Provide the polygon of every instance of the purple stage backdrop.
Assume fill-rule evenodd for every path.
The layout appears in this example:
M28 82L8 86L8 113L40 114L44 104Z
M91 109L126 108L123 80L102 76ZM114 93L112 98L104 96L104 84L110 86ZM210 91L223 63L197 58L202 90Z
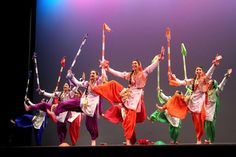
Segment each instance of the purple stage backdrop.
M99 66L99 60L101 59L102 43L102 29L103 23L107 23L110 27L112 31L110 33L106 32L106 37L105 58L110 61L110 66L119 71L131 71L131 61L137 58L141 60L143 67L148 66L155 55L159 53L162 45L166 48L166 55L164 60L160 64L160 85L166 95L172 95L176 89L185 90L185 88L169 86L167 78L167 41L165 35L166 26L171 28L171 60L172 70L180 79L184 79L183 61L181 51L181 43L185 44L187 51L186 62L187 70L187 74L189 78L193 77L195 67L200 65L206 70L211 66L211 62L217 53L221 54L224 57L221 63L217 68L213 76L219 83L228 68L233 68L233 73L221 94L221 106L216 125L216 143L236 143L235 109L236 110L234 99L236 86L234 70L236 70L235 54L236 50L236 0L41 0L37 1L36 20L36 30L35 51L38 55L38 66L41 88L47 91L52 92L55 88L60 69L60 59L66 55L66 63L59 88L61 90L63 84L67 81L65 77L66 73L72 62L78 50L84 35L88 32L88 38L86 44L84 45L73 70L78 79L84 71L89 79L90 70L95 69L100 71ZM171 141L168 131L168 125L157 122L153 123L146 121L141 124L137 124L136 130L137 138L144 138L154 141L161 140L167 143ZM122 125L115 125L101 118L99 120L99 136L97 143L105 142L111 145L120 144L124 141ZM149 116L155 109L155 104L159 102L156 96L157 78L157 69L150 74L145 90L145 102L147 110ZM195 143L195 133L190 113L182 123L179 139L180 143ZM55 122L50 121L45 131L43 141L43 145L57 145L58 141ZM83 120L78 145L90 145L90 137ZM116 80L127 87L127 81L115 77L108 73L109 80ZM34 100L36 103L42 97L35 93ZM109 104L104 100L104 109L108 108ZM69 134L67 139L70 144Z

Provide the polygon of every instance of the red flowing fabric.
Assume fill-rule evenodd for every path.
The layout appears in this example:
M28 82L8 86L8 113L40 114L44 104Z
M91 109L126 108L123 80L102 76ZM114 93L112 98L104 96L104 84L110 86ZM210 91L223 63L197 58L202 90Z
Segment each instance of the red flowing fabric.
M73 145L75 145L76 144L78 139L80 135L80 126L82 118L80 114L70 125L69 127L69 131L72 144Z
M135 137L132 137L134 133L136 124L136 111L130 109L126 109L126 116L125 120L124 120L122 125L124 129L124 135L126 139L130 139Z
M120 123L118 122L123 122L123 119L121 113L121 106L119 105L113 105L108 109L106 110L104 114L104 118L105 118L109 121L115 124Z
M93 87L93 91L107 100L113 105L117 104L118 103L122 103L122 102L121 98L120 93L124 88L122 85L117 82L113 80L111 81L110 81L102 85L100 85Z
M204 123L206 115L206 111L204 105L202 105L202 109L200 113L196 113L194 112L190 113L192 114L192 118L194 125L196 136L197 140L199 140L200 141L203 135L204 131Z

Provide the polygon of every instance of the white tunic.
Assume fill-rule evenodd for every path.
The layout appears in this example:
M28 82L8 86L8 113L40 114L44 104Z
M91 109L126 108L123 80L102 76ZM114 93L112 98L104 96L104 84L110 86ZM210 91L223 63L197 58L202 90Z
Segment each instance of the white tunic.
M138 112L142 111L141 110L141 98L144 93L143 88L145 87L146 83L147 76L156 68L159 63L159 60L155 60L155 62L154 62L143 70L143 71L134 77L131 78L131 83L129 90L130 90L130 95L128 99L125 99L127 100L123 102L124 104L128 109L135 110ZM129 80L130 78L130 72L125 72L127 71L121 72L117 71L111 68L109 68L109 72L116 76L123 78L127 80ZM125 88L124 90L126 90Z
M219 95L222 90L223 92L223 89L226 83L226 79L227 80L225 76L219 85L217 89L214 88L208 91L208 104L206 106L206 120L211 121L215 120L214 119L215 112L216 108L216 104L217 96L216 97L217 93Z

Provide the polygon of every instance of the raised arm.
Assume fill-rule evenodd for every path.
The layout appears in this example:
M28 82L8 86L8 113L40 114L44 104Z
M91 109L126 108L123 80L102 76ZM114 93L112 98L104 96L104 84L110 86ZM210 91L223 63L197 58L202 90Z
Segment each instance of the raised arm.
M46 90L41 90L40 88L39 93L39 95L41 95L45 96L49 98L51 98L55 97L56 93L55 92L51 93L44 91Z
M169 80L169 84L173 86L187 86L192 84L193 83L193 79L189 79L181 80L177 78L175 74L169 73L168 74Z
M108 73L109 72L115 76L120 77L126 79L128 79L128 75L129 77L130 73L125 71L124 72L120 72L113 69L109 67L108 69Z
M75 77L71 70L68 70L66 78L73 82L75 85L76 83L76 86L86 87L86 86L88 82L89 81L86 81L82 79L79 80L75 78Z
M225 74L223 79L216 90L216 91L218 94L223 91L223 90L228 78L231 76L232 70L233 69L228 69L226 74Z
M170 96L165 95L161 89L159 90L160 96L160 97L166 101L166 102L172 97Z
M219 65L220 62L222 58L222 56L217 54L215 58L212 62L212 65L208 71L207 70L206 77L209 79L211 79L215 69L216 69L216 66Z
M143 71L145 76L146 76L151 73L153 72L153 71L158 65L161 59L162 61L164 58L164 56L165 48L162 46L160 54L156 55L153 60L152 64L151 64L144 69Z

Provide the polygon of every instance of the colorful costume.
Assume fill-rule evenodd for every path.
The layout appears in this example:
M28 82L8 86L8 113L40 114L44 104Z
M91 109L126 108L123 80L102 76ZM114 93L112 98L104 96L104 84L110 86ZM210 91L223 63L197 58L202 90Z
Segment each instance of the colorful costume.
M110 81L103 85L94 87L93 90L107 100L113 105L105 114L105 117L109 120L113 122L121 122L124 129L124 134L126 141L129 140L133 145L136 141L135 129L136 123L143 122L146 118L146 110L144 102L144 93L143 89L146 85L147 77L157 66L159 63L159 59L158 59L147 67L144 70L140 69L138 73L134 74L134 72L120 72L113 69L109 67L107 70L114 75L125 79L129 81L129 87L125 89L122 85L115 81ZM122 119L122 108L124 112ZM117 106L116 104L122 104L122 106L120 105ZM136 59L135 62L139 62ZM141 63L139 63L140 67L141 67Z
M54 112L57 115L66 111L73 111L82 112L85 116L86 114L86 127L90 134L92 140L95 140L98 136L98 124L97 120L100 114L101 116L102 112L102 106L100 96L95 93L91 90L91 82L82 80L83 81L79 81L73 76L75 75L69 75L68 73L67 77L69 80L76 84L77 85L75 86L87 88L86 89L81 98L76 98L65 101L61 103L56 108ZM96 86L102 84L103 82L102 77L99 77L98 79L93 82L92 86Z
M206 106L206 117L205 121L204 126L205 131L207 140L206 142L208 142L213 143L215 139L215 133L216 117L219 112L220 104L220 100L219 96L220 92L222 92L225 85L227 81L227 77L225 76L219 85L219 87L216 80L213 80L213 84L211 89L208 90L208 102Z
M169 116L168 110L165 109L164 112L162 112L158 109L150 115L149 119L152 121L157 121L162 123L166 123L169 124L169 132L170 136L173 141L174 145L177 141L177 139L179 135L179 131L181 127L181 120L179 118L173 117L170 115ZM167 101L171 99L171 96L167 96L162 92L160 92L160 97L167 102Z
M208 82L211 78L216 66L214 63L207 72L206 74L202 74L199 78L196 78L184 80L180 80L175 77L175 81L176 85L183 85L185 86L192 85L193 89L191 90L193 91L188 101L187 106L188 107L183 107L185 106L184 104L186 101L184 97L180 97L176 95L175 97L175 95L170 99L173 99L173 102L169 102L168 101L166 109L167 108L170 115L177 117L181 119L184 119L186 115L188 110L190 111L192 115L192 119L194 124L197 141L197 143L201 143L201 139L204 131L204 123L206 116L206 112L205 107L208 101L208 97L207 93L208 87ZM196 70L200 68L202 72L202 68L198 67L197 66Z
M15 121L14 121L16 126L22 128L29 128L33 127L34 129L34 133L36 144L36 145L41 146L42 144L42 137L45 126L46 128L47 118L46 113L40 110L34 115L29 114L25 114L15 119Z
M70 112L66 111L57 116L57 132L60 144L66 143L65 142L65 141L67 133L67 123L65 122L69 122L70 124L69 131L72 144L73 145L75 145L79 137L80 125L82 118L82 117L81 113L75 112ZM61 92L49 93L44 91L42 92L44 96L52 98L51 99L51 100L55 97L59 97L59 101L62 102L71 99L75 96L75 91L72 90L68 92ZM29 105L29 110L35 110L39 109L44 111L47 112L47 110L51 110L52 109L52 105L51 103L41 102L42 103L35 104L31 103L30 107Z

